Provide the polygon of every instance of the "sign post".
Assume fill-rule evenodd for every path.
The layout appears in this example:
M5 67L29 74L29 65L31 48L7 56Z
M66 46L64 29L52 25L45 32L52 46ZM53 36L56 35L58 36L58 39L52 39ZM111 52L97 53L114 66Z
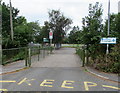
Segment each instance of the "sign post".
M116 44L116 38L114 37L109 37L107 38L102 38L100 42L102 44Z
M0 32L0 65L2 65L2 34ZM1 23L0 26L1 27ZM1 29L0 30L1 32Z
M51 30L49 33L50 45L51 46L52 45L53 33Z
M108 31L107 35L109 36L110 32L110 0L109 0L108 5ZM109 44L107 44L106 54L110 53L109 52Z

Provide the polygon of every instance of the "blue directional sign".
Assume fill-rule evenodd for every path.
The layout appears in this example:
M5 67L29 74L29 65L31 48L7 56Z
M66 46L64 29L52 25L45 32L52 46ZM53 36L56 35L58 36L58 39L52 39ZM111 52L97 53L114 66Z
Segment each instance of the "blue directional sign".
M100 43L103 44L116 44L116 38L114 37L110 37L106 38L101 38L101 39Z

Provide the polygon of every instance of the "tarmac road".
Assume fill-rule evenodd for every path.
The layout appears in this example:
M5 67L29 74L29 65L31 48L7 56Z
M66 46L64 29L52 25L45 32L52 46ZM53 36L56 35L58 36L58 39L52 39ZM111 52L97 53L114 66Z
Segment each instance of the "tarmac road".
M82 64L79 58L75 53L75 49L73 48L62 48L62 49L55 51L52 55L47 57L43 60L39 62L34 63L31 68L26 70L15 73L4 75L2 77L2 81L1 79L0 83L2 83L2 89L0 90L7 91L7 90L10 91L112 91L111 93L115 93L113 91L117 91L120 90L118 83L113 82L109 81L99 78L96 77L84 70L85 69L81 67L81 63Z

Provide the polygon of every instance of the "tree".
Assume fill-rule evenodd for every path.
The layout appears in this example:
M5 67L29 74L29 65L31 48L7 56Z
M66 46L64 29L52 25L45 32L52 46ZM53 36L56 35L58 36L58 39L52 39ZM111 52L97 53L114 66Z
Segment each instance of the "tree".
M37 21L36 22L32 22L28 23L25 17L21 16L18 16L19 10L13 7L12 9L13 21L14 38L14 39L15 40L11 41L10 24L10 10L9 10L10 8L7 4L6 6L4 2L2 5L2 7L4 12L2 12L2 24L3 22L2 27L2 36L3 42L2 44L3 48L10 48L23 47L28 45L28 43L32 42L36 42L36 39L40 32L40 28L41 29Z
M117 43L120 43L120 13L116 14L111 14L110 17L110 36L112 37L116 37L117 39ZM108 25L108 21L107 18L105 22L104 28L105 36L107 33Z
M119 44L114 45L110 45L110 53L106 55L106 45L100 44L100 38L104 37L108 37L107 35L108 25L108 21L107 19L104 25L102 23L102 9L101 5L98 4L100 3L96 3L93 7L90 3L89 9L89 13L88 16L84 17L82 22L83 24L83 29L82 34L83 34L81 39L83 40L83 43L87 45L87 49L86 54L90 57L90 61L89 64L93 66L95 68L99 70L105 71L108 72L112 72L119 73L120 65L120 61L119 63L120 58L119 53L120 55L120 49L119 45L120 41L120 14L114 14L110 15L110 37L117 37L117 43ZM88 61L88 56L87 59ZM107 61L106 59L107 57Z
M37 36L39 35L41 27L40 29L40 27L38 23L39 22L33 22L27 23L26 19L24 18L26 17L22 17L22 16L18 18L17 22L19 25L14 28L14 35L15 33L14 37L15 41L14 39L14 45L17 45L17 47L21 47L26 46L31 42L37 43Z
M77 44L81 43L81 30L80 32L78 25L76 28L75 25L69 35L68 40L70 44Z
M37 40L41 30L41 28L38 22L36 21L37 22L33 22L27 23L29 34L29 38L31 38L31 41L35 43L39 43L39 40ZM29 39L28 38L28 40L29 40Z
M61 10L52 10L48 12L49 14L49 19L50 21L49 22L50 28L53 32L54 43L57 45L57 48L61 47L59 46L62 42L63 39L66 34L66 32L70 27L71 22L72 24L72 20L71 19L64 16L60 11Z
M99 5L99 4L97 1L95 5L90 4L89 7L89 12L88 17L87 15L84 19L83 17L83 23L82 21L83 25L83 30L82 34L83 34L81 38L84 45L85 43L87 46L87 48L91 54L93 54L93 58L94 57L98 55L96 54L95 56L94 54L97 53L103 52L105 50L103 49L102 49L103 51L102 51L99 49L97 48L101 48L99 47L103 48L103 46L99 46L100 40L101 36L102 38L103 31L102 16L103 11L102 9L102 5Z
M14 47L13 44L13 43L10 38L11 37L10 30L10 14L9 10L10 12L10 8L7 4L6 6L4 2L2 4L2 11L5 11L3 12L2 13L2 37L3 41L2 42L3 48L7 48ZM19 10L14 8L13 6L12 8L13 21L13 25L15 26L15 22L18 14L19 12Z
M99 42L101 36L101 32L103 31L102 27L103 29L102 18L102 14L103 10L102 9L102 5L98 5L100 4L97 2L96 3L93 7L91 3L89 6L89 12L88 17L87 15L84 19L83 17L83 34L84 32L82 39L83 39L83 43L88 44L94 44Z
M45 38L49 39L50 26L49 25L48 21L45 21L44 24L43 28L42 26L38 36L37 37L37 42L42 43L43 43L43 38Z

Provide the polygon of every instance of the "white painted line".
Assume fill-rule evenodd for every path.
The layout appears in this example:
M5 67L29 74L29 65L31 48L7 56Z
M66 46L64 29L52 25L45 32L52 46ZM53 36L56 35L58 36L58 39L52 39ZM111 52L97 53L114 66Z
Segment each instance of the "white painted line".
M97 76L107 79L110 79L107 77L105 77L101 75L95 73L88 70L89 72L96 75Z

